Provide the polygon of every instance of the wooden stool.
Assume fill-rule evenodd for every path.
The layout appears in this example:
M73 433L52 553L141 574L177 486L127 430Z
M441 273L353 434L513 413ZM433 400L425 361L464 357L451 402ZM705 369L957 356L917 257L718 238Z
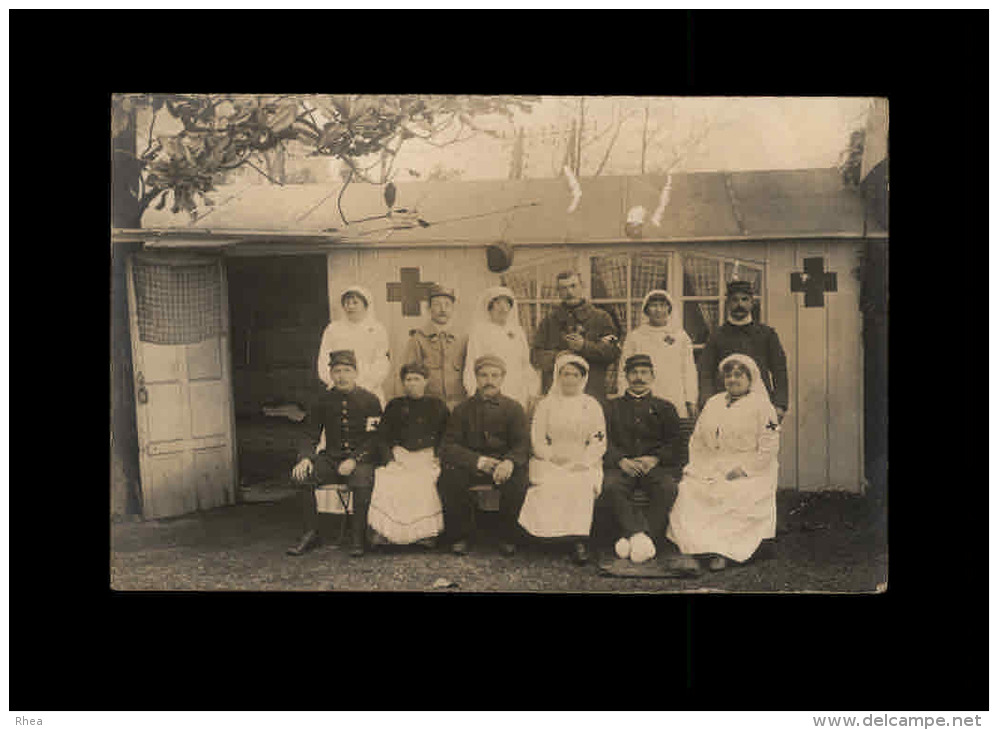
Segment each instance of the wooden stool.
M338 541L344 545L348 517L353 514L353 493L346 484L327 484L316 487L315 492L317 512L325 514L343 514Z

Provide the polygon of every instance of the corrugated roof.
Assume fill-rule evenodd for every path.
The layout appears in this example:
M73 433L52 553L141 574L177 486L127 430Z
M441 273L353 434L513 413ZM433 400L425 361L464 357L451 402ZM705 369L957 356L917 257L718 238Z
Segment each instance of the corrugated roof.
M567 212L573 197L566 178L490 181L410 182L399 184L395 207L414 209L430 226L391 231L393 223L383 219L344 225L336 207L341 185L256 185L218 192L214 208L192 224L187 216L149 209L143 219L143 228L177 231L238 230L273 231L277 236L325 231L356 240L390 239L393 243L491 242L500 239L515 243L578 242L626 239L624 227L629 209L640 204L646 211L643 239L660 239L838 233L863 233L863 205L857 193L844 187L836 169L673 174L670 199L656 228L650 219L658 204L666 176L614 176L579 179L584 194L574 212ZM350 221L386 213L382 188L357 182L348 187L342 197L342 209Z

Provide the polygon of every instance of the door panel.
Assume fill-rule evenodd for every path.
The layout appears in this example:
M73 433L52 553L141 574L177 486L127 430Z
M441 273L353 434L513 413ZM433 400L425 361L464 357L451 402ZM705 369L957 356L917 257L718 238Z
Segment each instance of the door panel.
M143 253L133 255L128 262L129 308L136 390L136 411L144 517L154 519L234 503L236 481L225 272L218 256ZM143 341L143 334L158 342ZM141 282L135 273L141 266Z
M188 468L187 463L189 456L185 451L142 458L143 516L150 519L179 515L197 510L197 496L186 487Z
M220 338L212 338L199 343L187 346L188 375L191 380L206 379L212 378L217 379L222 377L222 363L220 347Z
M178 347L148 343L141 343L143 364L141 371L146 383L168 382L177 380L181 372L181 352Z
M231 491L225 488L227 474L231 472L230 451L224 446L205 450L194 450L193 455L193 473L199 508L206 509L230 503Z
M182 385L178 382L146 384L147 400L145 404L140 401L136 407L146 410L149 442L170 441L186 438L187 430L188 410L185 405Z
M190 382L191 436L197 438L219 434L224 434L228 423L227 412L230 396L227 384L220 380L206 380Z

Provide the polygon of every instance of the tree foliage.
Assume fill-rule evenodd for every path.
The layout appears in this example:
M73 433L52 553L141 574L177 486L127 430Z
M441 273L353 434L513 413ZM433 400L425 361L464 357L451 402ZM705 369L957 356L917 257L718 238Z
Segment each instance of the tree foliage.
M139 175L139 185L131 189L140 215L151 203L161 210L172 200L171 212L185 211L194 216L200 204L213 205L209 194L229 170L249 164L280 145L302 145L309 155L336 157L349 167L348 183L354 180L383 185L393 178L393 162L404 142L417 138L437 147L464 141L479 132L497 137L497 132L480 126L475 119L496 114L512 119L515 110L530 112L537 97L511 96L369 95L284 95L280 96L131 94L114 96L112 106L112 137L132 132L137 109L152 111L148 147L127 160L114 159L115 170ZM157 116L166 113L180 124L180 132L157 135L153 132ZM116 148L116 156L129 154Z
M851 132L848 146L840 155L839 169L844 185L851 187L857 187L860 182L863 155L865 146L865 129L858 129Z

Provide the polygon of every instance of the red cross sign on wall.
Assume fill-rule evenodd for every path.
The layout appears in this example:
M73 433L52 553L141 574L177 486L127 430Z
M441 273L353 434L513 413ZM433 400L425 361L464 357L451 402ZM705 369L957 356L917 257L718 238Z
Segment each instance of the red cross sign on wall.
M824 292L837 292L837 276L835 272L824 272L824 259L820 257L803 259L803 272L791 272L791 292L805 292L804 307L824 307Z
M420 268L401 268L400 273L400 282L387 282L387 301L392 302L402 302L402 315L408 317L421 315L420 302L427 299L428 293L434 282L420 282Z

